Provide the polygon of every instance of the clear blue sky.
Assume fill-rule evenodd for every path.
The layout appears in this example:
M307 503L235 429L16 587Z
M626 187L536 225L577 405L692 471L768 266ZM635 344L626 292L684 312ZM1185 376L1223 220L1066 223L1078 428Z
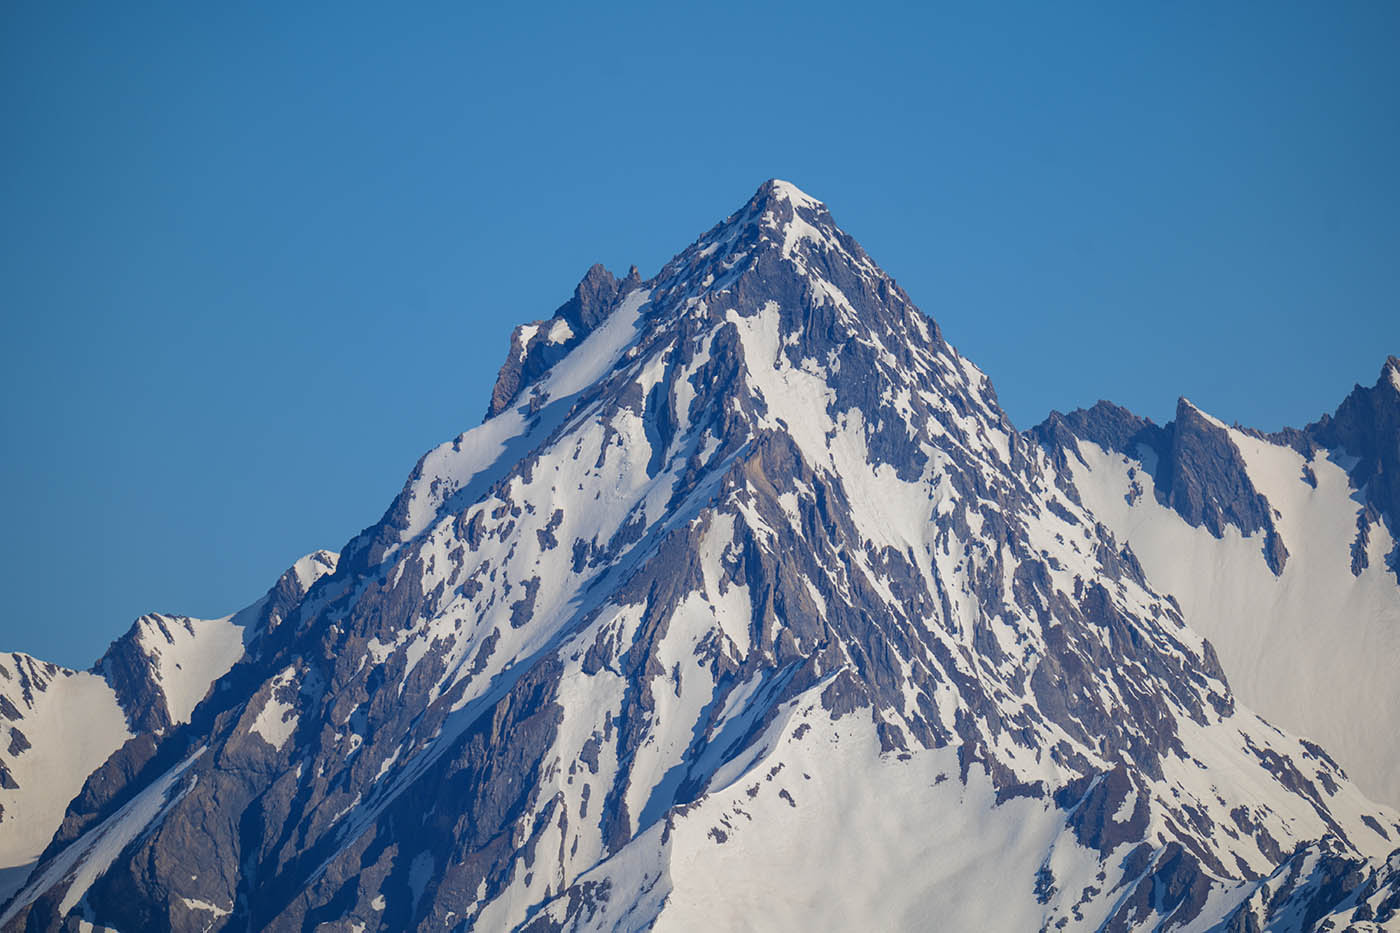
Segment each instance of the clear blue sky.
M0 12L0 369L4 396L0 647L84 667L143 610L223 615L254 599L300 553L342 543L381 514L421 451L479 421L513 324L549 315L593 261L649 274L775 175L814 194L993 380L1018 426L1106 396L1163 421L1183 393L1222 418L1270 429L1314 419L1400 348L1400 4L1000 4L996 14L949 6L857 4L423 4L75 4L10 0Z

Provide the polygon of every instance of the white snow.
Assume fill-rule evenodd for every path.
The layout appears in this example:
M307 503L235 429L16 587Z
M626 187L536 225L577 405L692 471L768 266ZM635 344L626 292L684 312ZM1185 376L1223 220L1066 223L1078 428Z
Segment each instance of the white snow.
M78 933L120 933L120 931L105 926L97 925L86 919L79 919L77 922Z
M424 531L437 516L439 509L448 498L460 494L469 504L556 426L563 412L550 419L529 420L515 407L427 453L408 488L408 516L401 540L411 539ZM640 313L650 296L650 290L640 289L629 293L614 312L554 367L537 388L548 400L562 399L582 391L603 376L636 338Z
M696 722L714 695L714 681L709 669L694 662L698 641L715 626L714 611L701 593L691 593L681 600L671 618L666 636L656 653L663 672L654 679L652 689L654 699L653 720L656 726L649 739L638 749L631 765L631 778L624 799L635 828L639 828L660 817L670 805L677 786L684 774L683 761L692 736L687 726Z
M45 664L21 654L0 655L0 690L23 716L16 723L0 718L0 753L18 788L0 788L0 903L24 882L25 867L34 862L60 826L68 803L79 793L86 778L131 736L126 719L110 686L101 677ZM33 684L44 683L44 689L31 688L32 706L25 702L20 685L21 668ZM32 746L16 755L5 751L15 740L11 734L17 729Z
M560 318L552 325L547 338L549 343L556 344L565 342L573 337L574 333L567 320Z
M194 911L201 911L211 913L217 920L232 914L231 908L225 908L197 898L190 898L181 896L180 899L187 908Z
M188 722L195 707L205 696L211 684L229 670L242 657L244 649L244 627L236 616L207 620L160 614L149 614L137 620L138 642L145 653L156 662L156 678L165 696L168 714L174 724Z
M728 514L715 517L703 540L700 554L705 588L717 625L726 637L738 658L746 657L750 649L750 634L751 600L748 586L731 582L722 586L724 571L721 562L734 537L734 518Z
M1125 796L1119 808L1114 812L1113 819L1115 822L1124 823L1130 819L1137 805L1138 795L1136 788L1132 788Z
M774 195L778 198L792 203L796 207L814 209L822 207L822 203L809 195L790 182L776 178L771 181Z
M337 553L322 549L306 555L296 561L291 569L303 593L310 589L311 585L322 576L335 571L339 557Z
M1293 450L1229 429L1256 486L1279 514L1275 520L1289 554L1282 577L1275 577L1262 558L1263 535L1245 538L1231 525L1220 540L1203 528L1193 528L1154 498L1152 475L1136 471L1144 492L1132 506L1126 500L1130 462L1087 441L1078 442L1088 468L1070 458L1074 480L1089 510L1133 549L1153 586L1176 597L1187 622L1214 644L1236 696L1271 722L1320 743L1371 798L1400 807L1400 729L1375 727L1400 709L1400 591L1382 559L1394 545L1383 523L1371 525L1370 566L1358 579L1350 571L1350 546L1355 537L1357 505L1342 465L1322 454L1310 461L1318 483L1316 490L1303 481L1303 456Z
M529 344L539 329L539 324L520 325L518 330L519 352L519 359L522 361L526 358Z
M280 750L295 731L298 721L295 704L278 698L277 694L287 689L295 678L295 669L288 666L271 681L271 692L259 712L250 728L250 732L257 734L270 745Z
M854 507L851 515L863 535L877 541L888 541L900 548L925 539L932 507L925 485L900 481L889 465L870 466L863 415L855 408L841 414L834 423L826 410L833 393L822 377L791 367L780 353L779 307L770 301L760 314L746 319L731 311L727 318L737 326L749 364L749 374L768 406L768 419L776 427L781 420L813 469L825 470L840 476Z
M751 929L759 916L764 930L923 929L1014 931L1041 929L1051 914L1083 913L1071 929L1097 929L1119 903L1119 897L1087 896L1088 889L1113 892L1125 881L1123 847L1101 858L1078 844L1065 822L1067 813L1049 799L1014 798L997 805L995 791L978 765L962 783L956 749L915 750L910 757L884 755L867 714L834 720L814 701L820 686L785 706L761 736L713 781L699 801L669 814L664 834L656 825L579 879L611 882L613 895L593 916L576 915L577 929ZM1244 710L1225 723L1202 727L1183 720L1183 742L1202 762L1168 756L1149 808L1148 839L1162 840L1170 807L1186 802L1208 813L1218 825L1230 825L1229 809L1247 805L1286 848L1326 832L1330 826L1302 796L1279 792L1278 780L1242 753L1248 743L1280 750L1299 761L1305 750ZM1364 855L1383 859L1388 844L1378 835L1366 840L1357 813L1378 812L1354 787L1344 786L1328 802ZM1203 931L1248 893L1228 880L1211 888L1206 910L1186 928ZM1263 870L1271 866L1249 839L1220 837L1212 842ZM1121 823L1132 816L1142 792L1131 789L1113 818ZM1045 868L1053 885L1044 904L1036 899L1033 880ZM567 898L559 898L545 913L557 917ZM1053 767L1042 772L1055 783Z
M819 706L811 716L782 715L768 734L773 745L727 788L709 794L672 820L667 844L655 832L642 835L584 879L610 877L618 896L581 929L643 928L659 908L654 930L755 929L782 931L861 929L1036 930L1045 916L1030 883L1046 851L1055 846L1057 879L1070 891L1092 881L1098 858L1062 836L1063 813L1045 801L1021 798L997 806L990 782L975 768L966 787L957 779L958 761L953 749L920 752L907 762L882 756L868 715L833 721ZM641 914L625 914L639 892ZM1086 928L1103 919L1090 914ZM1101 900L1088 909L1107 909ZM912 806L921 818L909 819Z

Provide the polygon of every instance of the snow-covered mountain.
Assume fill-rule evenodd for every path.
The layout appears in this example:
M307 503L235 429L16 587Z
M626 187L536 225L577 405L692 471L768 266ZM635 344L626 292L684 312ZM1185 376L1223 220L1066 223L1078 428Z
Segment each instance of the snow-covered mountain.
M1373 388L1357 387L1336 413L1302 429L1269 436L1238 427L1230 428L1181 399L1175 420L1163 428L1107 402L1066 415L1054 414L1034 431L1058 463L1067 490L1134 551L1149 579L1175 598L1188 624L1212 641L1238 698L1276 724L1321 743L1370 797L1400 808L1400 597L1400 553L1393 531L1400 523L1400 361L1391 356Z
M1235 675L1203 636L1205 588L1176 593L1183 576L1157 576L1117 517L1098 514L1126 447L1090 438L1069 415L1022 436L1001 411L990 383L813 199L786 182L773 181L646 281L595 267L552 318L517 328L482 425L425 454L384 516L347 544L334 570L285 602L188 713L146 733L93 771L26 883L0 912L4 929L502 929L1310 929L1327 919L1393 929L1400 904L1400 813L1365 796L1321 745L1264 721L1231 690ZM1307 591L1314 550L1300 539L1338 499L1272 501L1252 465L1186 416L1168 439L1174 473L1152 473L1176 524L1239 537L1264 571ZM1364 581L1396 527L1386 499L1397 431L1368 453L1348 445L1340 414L1309 437L1375 464L1347 480L1367 504ZM1388 613L1400 600L1393 575L1361 597ZM1383 697L1369 722L1394 732L1397 708Z
M17 653L0 656L0 789L0 902L14 894L63 822L69 803L79 796L88 777L133 739L141 746L188 720L212 683L229 670L243 653L246 642L263 628L276 622L319 576L334 570L336 555L321 550L299 560L264 597L240 612L214 621L159 614L142 615L107 651L90 672L70 670Z

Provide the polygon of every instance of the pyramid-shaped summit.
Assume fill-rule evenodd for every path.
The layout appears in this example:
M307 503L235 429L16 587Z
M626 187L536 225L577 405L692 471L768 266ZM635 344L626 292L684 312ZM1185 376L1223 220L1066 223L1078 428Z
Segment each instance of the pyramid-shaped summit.
M776 179L647 280L593 268L554 316L516 329L484 423L426 454L382 519L347 544L338 565L210 691L185 728L160 737L142 766L99 770L3 922L11 928L56 929L68 916L118 929L631 929L760 928L985 929L1204 927L1253 910L1259 880L1304 857L1307 871L1371 872L1374 899L1395 888L1382 864L1400 836L1396 813L1366 800L1318 747L1275 729L1237 703L1213 652L1065 480L1055 459L1012 429L989 384L815 199ZM1303 898L1310 873L1288 874Z

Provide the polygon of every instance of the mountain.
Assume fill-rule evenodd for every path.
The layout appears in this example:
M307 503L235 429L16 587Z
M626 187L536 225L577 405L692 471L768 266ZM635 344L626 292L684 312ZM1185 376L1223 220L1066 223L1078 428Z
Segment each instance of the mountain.
M1023 436L1001 410L991 384L809 195L775 180L648 280L595 267L553 317L515 330L482 425L426 453L382 518L347 543L336 566L259 630L183 721L131 742L91 774L27 881L0 914L5 930L494 929L1307 929L1329 920L1395 928L1400 813L1365 796L1319 743L1281 731L1237 699L1228 673L1183 604L1093 507L1070 419ZM1311 553L1224 447L1181 429L1181 475L1161 484L1197 525L1241 536L1269 575ZM1384 549L1390 518L1378 510L1365 548ZM1377 708L1370 722L1394 729L1396 708ZM1234 482L1229 503L1207 491Z
M1162 427L1107 402L1065 415L1055 413L1032 432L1056 462L1065 489L1132 549L1149 578L1176 598L1186 622L1214 645L1238 698L1276 724L1322 743L1369 797L1400 807L1400 729L1394 728L1400 700L1400 600L1400 551L1393 532L1400 524L1400 360L1390 356L1373 388L1356 387L1335 413L1303 428L1270 435L1224 424L1181 399L1174 421Z
M61 825L69 803L84 789L84 781L130 740L145 744L186 721L211 684L234 666L250 636L277 621L317 578L334 569L336 555L321 550L301 559L280 578L268 595L240 612L214 621L159 614L143 615L107 651L91 671L76 671L16 653L0 657L0 822L0 900L6 900L22 886L32 866Z

